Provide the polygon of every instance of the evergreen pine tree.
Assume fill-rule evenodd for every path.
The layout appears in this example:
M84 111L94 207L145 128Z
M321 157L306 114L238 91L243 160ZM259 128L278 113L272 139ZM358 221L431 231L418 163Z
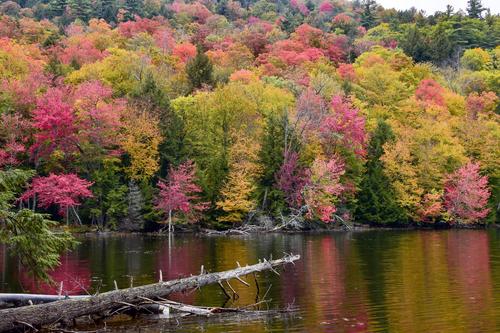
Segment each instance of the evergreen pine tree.
M408 28L408 30L401 41L400 46L404 51L408 55L412 57L415 61L419 62L423 62L431 60L430 54L429 45L425 37L419 28L415 25Z
M361 25L367 29L372 28L375 24L375 12L377 5L376 1L374 0L363 0L362 5L363 11L361 15Z
M220 15L225 16L227 17L228 11L227 5L227 0L218 0L216 4L215 9L216 13Z
M381 120L378 125L370 141L368 151L368 157L366 165L366 172L361 182L357 208L355 212L356 218L360 222L372 224L383 224L406 223L407 219L403 210L398 205L396 201L395 194L389 180L385 175L383 171L383 164L380 159L383 154L383 145L389 141L394 140L394 135L389 125Z
M472 18L481 18L482 16L482 12L486 10L485 9L482 5L481 2L481 0L468 0L467 11L469 17Z
M189 80L191 84L192 89L196 89L200 88L205 84L211 85L213 80L212 78L213 66L207 55L204 53L202 48L198 45L196 57L189 61L186 67L186 72Z
M88 21L93 15L92 5L90 1L91 0L70 0L69 5L75 18L80 20L84 22L88 22Z
M124 8L127 12L126 20L133 20L135 15L137 15L141 16L141 6L142 4L140 0L125 0Z
M285 130L284 125L286 121L285 117L272 116L268 118L259 155L259 163L262 168L258 189L259 204L261 208L274 212L284 209L285 205L283 194L280 190L275 187L276 179L276 175L280 169L284 160Z
M67 5L67 0L51 0L49 4L49 11L53 17L59 16L63 15Z
M98 5L97 12L97 16L107 21L107 22L111 22L115 20L115 13L113 5L113 0L99 0Z
M453 44L443 24L439 24L434 31L431 36L431 40L429 46L430 56L433 62L438 65L444 65L452 57L454 49Z

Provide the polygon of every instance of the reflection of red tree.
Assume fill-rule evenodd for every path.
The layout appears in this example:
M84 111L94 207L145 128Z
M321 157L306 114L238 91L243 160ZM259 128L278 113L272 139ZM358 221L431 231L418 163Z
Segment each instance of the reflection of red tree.
M308 331L323 331L336 330L344 332L366 332L369 315L364 305L367 304L366 295L363 291L362 286L349 276L347 266L351 259L350 242L344 238L337 238L330 235L324 237L318 242L308 242L302 254L303 258L296 264L296 272L303 272L303 274L283 274L282 279L284 304L299 300L302 304L297 304L302 310L307 311L306 323Z
M86 260L79 260L78 255L71 253L62 256L61 261L61 265L54 270L49 274L55 283L54 285L35 281L25 270L20 271L19 281L21 285L27 292L49 294L58 294L61 282L63 282L63 286L62 295L71 295L86 294L86 291L90 289L91 285L91 273Z
M161 243L161 246L159 252L156 257L156 271L162 270L163 280L170 280L197 274L200 272L200 268L206 259L207 250L205 247L205 242L198 241L182 242L177 242L173 238L171 248L169 251L169 244L167 240ZM195 293L186 293L181 297L172 297L191 304L193 304Z
M489 244L488 233L481 231L461 231L459 232L450 232L448 239L448 264L459 285L459 290L463 293L464 301L469 307L470 313L482 313L485 309L490 308L493 295L492 288L492 283L490 273L490 265Z

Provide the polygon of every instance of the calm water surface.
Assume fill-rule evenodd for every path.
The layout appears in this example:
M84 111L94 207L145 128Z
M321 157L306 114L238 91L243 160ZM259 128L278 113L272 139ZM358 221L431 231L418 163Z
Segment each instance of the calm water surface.
M159 269L163 271L164 278L175 278L199 273L201 264L209 271L219 271L236 267L236 260L243 264L251 264L271 255L275 258L290 252L301 254L302 259L279 276L272 273L263 273L258 276L261 297L272 284L267 297L272 299L270 308L291 306L296 310L292 315L248 318L235 316L207 320L189 319L180 321L147 317L109 325L111 332L500 332L500 229L485 231L375 231L313 235L287 235L275 234L246 237L199 237L191 235L176 235L169 250L168 238L137 236L104 236L83 238L78 249L63 256L62 265L52 275L56 281L63 281L66 292L73 294L113 289L113 279L122 287L128 287L132 276L134 285L157 282ZM183 295L175 295L175 299L191 304L215 306L241 306L254 303L257 289L252 279L248 278L252 285L249 289L236 281L232 283L240 295L239 301L226 303L222 291L216 286L205 287L198 291ZM4 248L0 247L0 292L25 291L55 293L54 287L36 285L18 266L15 259L9 257Z

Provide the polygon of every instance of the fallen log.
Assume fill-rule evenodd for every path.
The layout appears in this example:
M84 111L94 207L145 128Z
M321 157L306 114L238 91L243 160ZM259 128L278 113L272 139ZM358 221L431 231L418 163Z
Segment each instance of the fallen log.
M10 293L2 293L0 296L0 304L12 304L29 305L52 302L60 300L71 299L79 299L91 297L87 295L66 296L64 295L56 295L34 294Z
M144 298L156 300L174 293L194 289L211 284L219 283L257 272L269 270L275 271L274 268L299 260L301 256L289 254L280 259L260 262L254 265L236 268L228 271L204 274L169 281L137 287L119 290L115 290L85 298L71 298L43 304L0 310L0 332L6 332L18 329L34 327L38 328L45 325L60 323L69 326L76 318L88 315L97 314L101 315L109 311L115 310L126 305L134 305L143 302Z

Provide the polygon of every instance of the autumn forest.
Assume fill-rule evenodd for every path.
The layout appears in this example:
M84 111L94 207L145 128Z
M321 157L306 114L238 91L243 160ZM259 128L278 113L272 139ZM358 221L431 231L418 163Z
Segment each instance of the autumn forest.
M58 255L34 262L32 254L58 251L74 243L68 233L54 235L50 230L57 226L106 230L155 231L176 228L199 227L222 230L248 223L274 228L293 215L299 228L361 225L401 227L480 226L498 223L500 164L499 94L500 90L500 16L483 7L480 0L469 0L465 11L444 5L441 12L425 13L412 8L404 11L384 8L374 1L232 0L15 0L0 3L0 215L2 239L16 248L27 265L37 268L52 267Z

